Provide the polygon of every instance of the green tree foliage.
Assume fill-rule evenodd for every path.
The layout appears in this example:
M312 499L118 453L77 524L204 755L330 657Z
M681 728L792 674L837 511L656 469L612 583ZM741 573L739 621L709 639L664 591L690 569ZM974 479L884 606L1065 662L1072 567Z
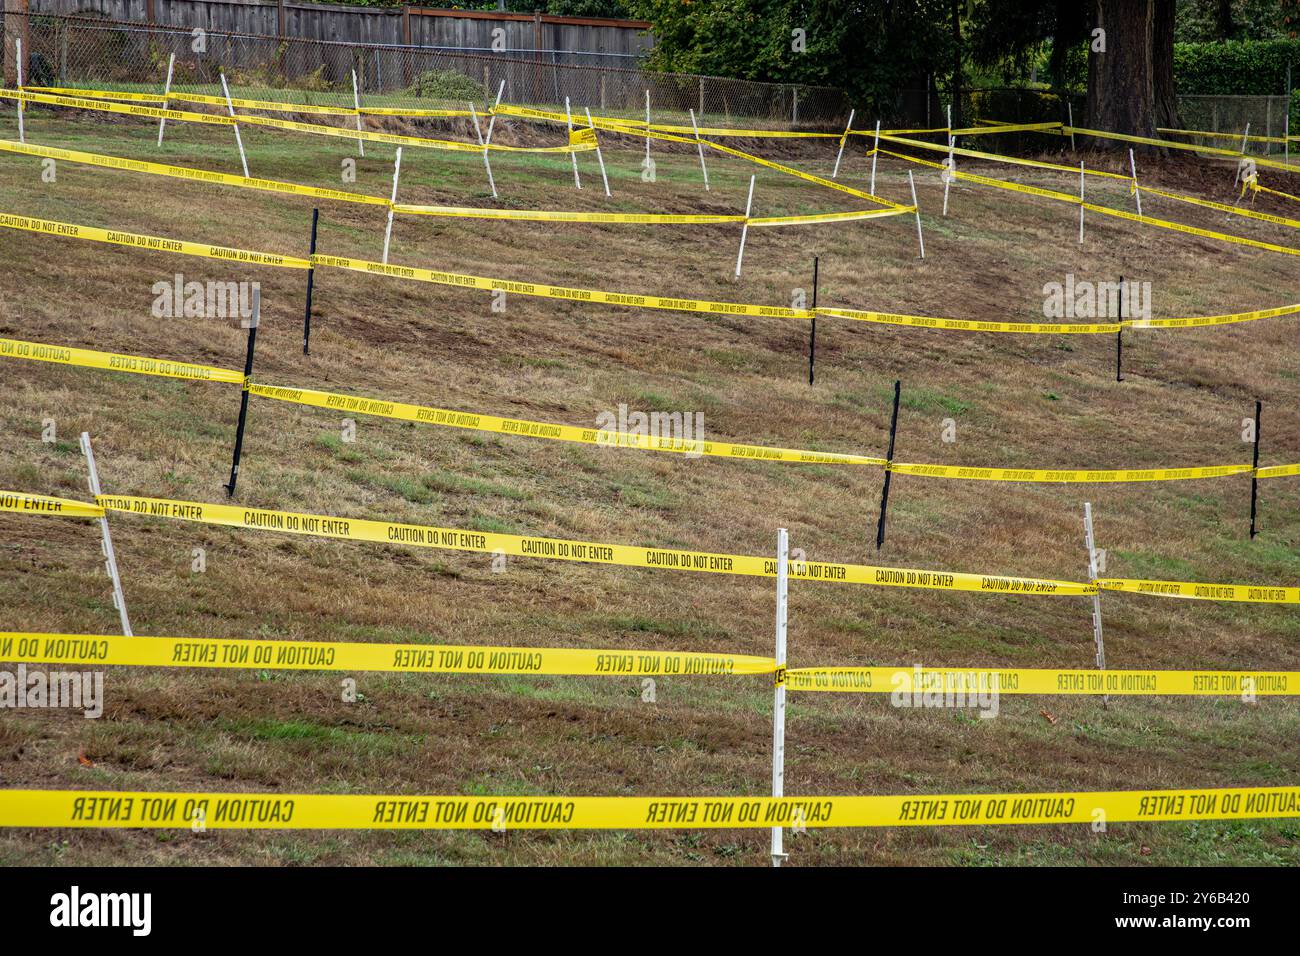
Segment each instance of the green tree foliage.
M650 66L666 71L737 77L754 80L836 86L847 89L859 104L888 112L899 89L922 87L929 73L945 81L951 72L952 44L950 29L951 0L640 0L628 0L632 15L653 22L657 45L650 58ZM806 51L794 49L794 30L805 30Z
M1284 7L1295 5L1273 0L1178 0L1176 38L1179 42L1242 39L1277 39L1283 36Z

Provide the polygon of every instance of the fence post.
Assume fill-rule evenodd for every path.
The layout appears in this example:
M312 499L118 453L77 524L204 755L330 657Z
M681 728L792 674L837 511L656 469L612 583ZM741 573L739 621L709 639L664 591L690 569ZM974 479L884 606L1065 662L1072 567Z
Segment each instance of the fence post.
M23 86L23 46L21 38L15 38L15 44L17 63L17 82L20 93ZM24 102L20 97L17 101L17 114L18 136L20 143L25 143L24 120Z
M106 569L112 583L114 607L118 610L123 635L129 637L133 636L128 614L106 512L99 517L102 542L102 548L106 561ZM100 485L89 434L83 431L80 437L81 450L86 459L88 471L88 484L90 492L97 502L102 493Z
M1256 536L1257 528L1256 524L1257 512L1257 488L1260 445L1260 418L1262 411L1262 404L1258 399L1255 404L1254 436L1251 484L1250 531L1251 540Z
M710 191L707 168L704 155L703 145L700 137L698 125L696 118L695 111L691 109L690 114L699 156L704 183L706 191Z
M909 180L913 202L920 254L920 258L924 259L925 255L921 221L919 214L919 206L912 172L909 168L908 172Z
M1132 181L1132 187L1138 215L1142 215L1142 209L1140 189L1138 185L1135 162L1134 151L1130 148L1129 153Z
M1085 188L1085 173L1083 161L1080 161L1079 188L1080 205L1079 212L1079 243L1083 244L1084 240Z
M257 329L260 323L260 286L253 289L253 315L249 321L244 376L235 442L233 452L230 480L226 486L227 496L233 496L239 473L249 400L249 386L252 373Z
M892 475L892 465L894 453L901 394L901 380L896 380L895 385L889 440L883 481L881 502L876 541L876 549L880 550L884 542L887 507Z
M876 123L874 145L872 155L872 163L871 176L869 192L875 196L877 160L879 151L879 143L881 124L879 118Z
M249 172L246 157L238 124L234 122L233 127L245 178L249 178ZM235 112L230 96L226 79L223 72L220 74L223 91L227 102L229 115L234 118Z
M352 69L351 74L354 96L354 107L356 111L356 126L358 133L362 132L362 121L360 112L359 89L356 70ZM359 136L357 141L360 157L364 158L365 154L364 149L364 140Z
M812 313L809 344L809 385L813 386L814 381L815 346L816 338L816 312L818 296L819 272L819 257L814 255L813 272L813 283L811 309Z
M1120 306L1119 327L1117 331L1116 382L1123 382L1122 371L1123 321L1125 317L1126 307L1126 287L1124 277L1120 276Z
M788 601L788 577L789 549L787 529L781 527L778 531L777 564L777 592L775 634L775 660L776 664L773 719L772 796L779 799L784 797L784 770ZM773 867L779 867L788 856L783 849L783 828L775 825L771 830L770 856Z
M578 166L576 156L576 152L570 150L570 154L575 184L575 188L581 189ZM567 95L565 98L565 106L568 130L571 140L573 129L573 124L570 105L570 99Z
M1093 622L1096 666L1101 671L1105 671L1106 667L1100 603L1100 587L1093 593ZM1088 552L1089 568L1089 580L1095 585L1099 575L1090 502L1085 504L1085 541ZM1108 708L1108 694L1103 694L1103 706Z
M832 179L836 179L838 174L845 146L851 134L853 120L855 115L855 110L851 109L845 132L840 140L836 161L832 176Z
M390 241L394 218L393 204L396 203L402 151L402 147L397 147L396 151L394 172L390 203L384 240L383 255L382 262L386 265L388 261Z
M314 284L314 264L307 269L307 283L303 330L303 355L309 354L309 345L311 326L311 313ZM315 255L317 246L317 233L319 209L314 207L313 211L309 250L309 261Z
M755 181L756 177L752 174L748 192L748 196L745 214L745 219L740 240L738 255L735 272L735 277L739 278L741 274L742 263L749 225L749 220L751 213Z
M173 77L175 58L175 53L169 55L168 69L163 94L162 108L167 110L168 100L168 96ZM161 148L163 140L166 118L160 116L157 145Z
M595 150L607 198L611 197L611 194L606 169L597 136L596 140L597 144ZM586 115L589 127L592 131L593 135L596 135L594 124L589 108L585 108Z

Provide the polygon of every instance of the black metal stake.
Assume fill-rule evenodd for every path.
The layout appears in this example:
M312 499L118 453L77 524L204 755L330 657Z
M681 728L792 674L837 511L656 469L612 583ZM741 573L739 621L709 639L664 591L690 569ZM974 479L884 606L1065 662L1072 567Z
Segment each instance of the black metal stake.
M257 329L260 321L260 289L255 289L253 295L253 313L249 322L244 376L230 478L229 482L225 486L228 496L233 496L239 473L249 400L249 384L252 373Z
M314 284L314 266L308 268L307 277L306 302L304 317L303 334L303 355L309 354L309 346L312 300ZM317 232L319 209L314 207L313 212L309 252L309 256L315 256L317 245Z
M1262 404L1258 399L1255 404L1253 463L1251 482L1250 535L1251 540L1256 536L1257 500L1257 475L1259 464L1260 438L1260 420L1262 409Z
M812 294L812 312L809 348L809 385L813 386L814 381L815 346L816 334L816 314L818 290L819 268L819 257L815 256L814 261L813 289Z
M886 516L892 473L891 469L894 452L901 392L901 381L896 380L895 384L892 415L880 510L876 540L877 551L881 548L884 540Z
M1125 317L1125 290L1124 279L1121 275L1120 280L1120 322L1117 334L1116 373L1116 382L1123 382L1122 370L1123 326L1123 321Z

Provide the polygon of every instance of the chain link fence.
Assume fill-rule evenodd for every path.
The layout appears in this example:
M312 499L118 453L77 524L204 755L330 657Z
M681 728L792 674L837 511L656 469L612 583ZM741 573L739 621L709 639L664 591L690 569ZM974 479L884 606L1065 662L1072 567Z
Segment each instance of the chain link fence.
M352 106L352 72L356 74L364 106L463 107L468 100L482 105L494 98L504 82L503 101L562 111L567 97L579 114L583 108L644 120L647 90L655 123L688 123L691 108L702 125L842 128L850 110L846 93L834 88L789 85L562 62L566 55L550 51L527 57L189 30L85 17L5 15L7 73L13 37L25 35L24 80L28 85L91 87L130 91L162 91L171 55L175 55L173 90L221 95L220 78L224 74L234 96L330 105Z

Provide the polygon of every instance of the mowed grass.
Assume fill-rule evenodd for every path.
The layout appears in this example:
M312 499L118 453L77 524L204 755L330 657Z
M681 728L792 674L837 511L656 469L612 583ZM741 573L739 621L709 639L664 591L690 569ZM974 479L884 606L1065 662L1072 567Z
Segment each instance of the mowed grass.
M894 379L904 382L896 457L908 461L1027 467L1148 467L1249 462L1241 421L1263 400L1263 464L1300 461L1293 317L1207 330L1126 334L1124 383L1115 383L1113 337L947 334L823 319L817 325L817 384L808 386L806 322L632 310L508 295L500 313L487 293L318 269L311 356L301 355L304 274L0 230L0 336L239 367L245 340L236 320L152 317L157 281L259 280L264 304L255 371L259 380L593 428L602 411L700 410L709 438L883 455ZM237 501L251 506L731 553L772 553L778 526L812 559L1073 579L1086 576L1081 508L1091 500L1109 575L1292 585L1300 579L1300 481L1262 482L1259 538L1247 540L1249 479L1092 487L944 482L896 475L884 550L873 549L881 473L853 467L762 464L583 446L350 416L253 398ZM104 718L26 711L0 721L0 786L281 792L618 795L764 793L770 778L770 682L760 678L661 679L650 705L638 680L132 670L110 670ZM1290 258L1092 217L1080 248L1074 208L961 184L941 219L942 186L930 170L917 175L928 257L919 261L911 218L749 233L742 279L733 279L739 229L494 223L398 217L390 261L465 273L612 290L788 305L820 256L820 304L962 318L1042 320L1043 284L1075 277L1151 281L1156 316L1232 312L1293 301L1300 271ZM774 596L771 581L513 559L498 573L490 557L114 517L114 535L137 634L771 652ZM1003 698L1000 717L893 709L884 697L792 695L788 731L787 794L1036 791L1294 784L1300 709L1292 700ZM78 433L91 432L106 492L223 501L239 395L236 388L12 361L0 364L0 488L86 497ZM218 833L3 831L0 860L11 863L763 864L764 831L595 833ZM794 583L791 594L791 664L1092 666L1091 601ZM1300 863L1295 820L1166 825L812 831L791 840L793 864ZM306 254L312 201L60 163L51 184L36 159L0 153L0 211L294 255ZM752 166L710 156L707 193L693 152L655 148L657 182L642 181L642 142L605 140L613 200L605 199L593 155L580 156L581 192L566 156L494 156L501 205L590 211L742 212ZM1296 608L1104 596L1107 661L1116 668L1298 668ZM5 629L110 634L118 628L93 524L0 515ZM29 111L30 141L232 172L240 166L228 131L171 124L161 151L152 125ZM252 175L387 195L392 149L245 128ZM404 149L400 200L490 206L481 156ZM379 259L386 219L382 209L322 202L319 252ZM856 207L858 200L758 168L755 215ZM1230 169L1148 159L1142 175L1155 185L1228 199ZM1147 198L1149 214L1293 245L1290 230ZM833 148L761 150L828 175ZM910 198L903 164L881 161L878 192L901 202ZM1055 175L990 166L988 175L1068 189ZM870 161L849 152L840 179L865 187ZM499 124L502 142L559 140L512 124ZM1105 202L1128 205L1123 187L1096 187ZM351 676L362 698L344 703L341 682ZM340 180L346 158L357 159L357 183Z

